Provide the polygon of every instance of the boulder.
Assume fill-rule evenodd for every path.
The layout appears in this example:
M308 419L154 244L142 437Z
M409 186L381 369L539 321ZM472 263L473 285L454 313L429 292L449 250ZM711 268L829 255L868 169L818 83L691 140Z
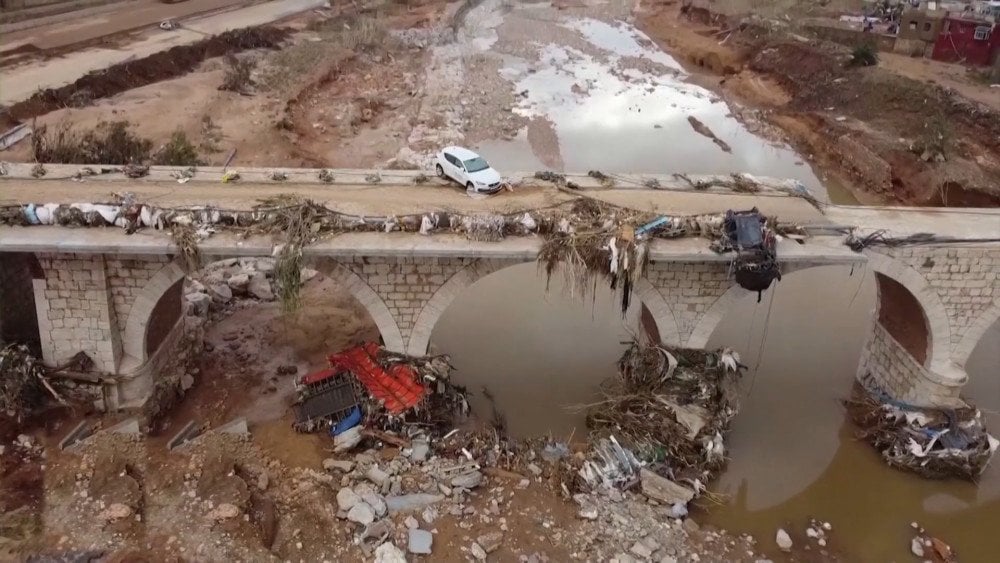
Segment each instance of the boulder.
M383 497L377 493L373 492L366 492L361 495L362 499L374 510L376 517L380 518L385 516L388 511L387 503Z
M502 545L503 537L503 533L499 531L495 531L482 535L478 537L476 543L482 547L487 554L494 552Z
M337 499L338 507L342 510L347 511L354 507L357 504L363 501L363 499L349 487L343 487L337 494Z
M776 537L775 540L777 545L781 550L785 552L789 552L792 548L793 544L792 540L787 532L783 529L779 528L776 533Z
M487 554L481 546L474 542L470 547L470 553L476 560L481 561L485 561L487 558Z
M408 545L408 551L413 554L426 555L432 553L433 536L430 531L409 528Z
M180 381L181 388L183 391L187 391L193 387L194 383L194 377L190 374L186 373L181 376Z
M332 458L326 458L322 463L324 470L331 471L336 470L344 473L348 473L354 468L354 462L347 460L339 460Z
M361 501L354 505L348 512L347 519L353 522L367 526L375 521L375 512L373 508L363 501Z
M206 518L213 521L220 521L235 518L241 513L238 507L232 504L226 503L222 503L206 514Z
M318 271L314 269L308 268L302 268L300 271L300 278L302 283L306 282L318 275Z
M390 475L376 466L372 466L366 473L366 477L373 483L381 487L390 480Z
M642 469L640 472L641 489L644 495L655 500L666 504L673 505L677 503L682 503L686 504L692 500L694 496L694 491L657 474L647 469Z
M113 503L107 508L97 515L97 519L103 522L110 522L126 518L133 514L132 508L127 505L120 503Z
M376 548L374 553L375 557L375 563L406 563L406 558L404 553L391 542L387 542Z
M390 513L406 512L420 510L444 500L445 496L426 493L415 493L406 495L390 496L385 498L388 509Z
M275 296L272 290L271 285L264 274L257 272L250 278L248 286L248 291L251 296L263 301L273 301Z
M474 471L453 477L451 481L451 486L456 487L461 487L467 489L473 489L479 486L482 482L483 478L483 474L478 471Z
M232 300L233 294L229 286L228 285L219 283L209 286L209 293L213 301L220 303L227 303Z
M185 296L185 300L187 303L187 314L192 316L203 317L207 317L208 315L212 299L210 296L204 293L192 293Z
M250 275L246 273L240 273L230 277L226 282L229 287L232 291L234 295L245 295L249 284L251 280Z
M272 258L261 258L256 260L254 268L260 273L269 274L273 272L275 268L275 260Z

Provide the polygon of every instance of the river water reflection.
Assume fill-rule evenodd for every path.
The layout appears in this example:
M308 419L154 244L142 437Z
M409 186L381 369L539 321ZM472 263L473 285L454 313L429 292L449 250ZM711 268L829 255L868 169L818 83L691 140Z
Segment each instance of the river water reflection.
M731 463L712 489L728 495L729 503L698 514L698 519L736 532L751 531L765 549L772 545L775 528L785 526L804 543L804 528L811 516L833 523L831 546L851 561L909 560L910 521L916 521L958 549L963 561L987 561L1000 550L1000 470L992 466L979 485L924 480L886 467L870 447L856 440L840 401L849 394L875 302L875 283L868 269L827 266L789 274L757 304L751 297L735 305L710 340L710 346L733 346L752 369L744 380L742 408L727 442ZM485 385L492 391L513 432L520 435L583 436L582 415L566 409L592 399L600 381L615 374L614 363L638 321L633 311L624 322L611 292L603 288L593 301L565 295L557 275L550 292L545 292L545 280L531 263L499 271L470 286L446 311L432 336L432 345L453 355L458 380L477 392ZM994 327L970 360L968 396L994 413L1000 409L1000 379L997 375L1000 332ZM473 404L481 410L490 408L481 398ZM992 428L1000 428L999 417L991 416Z

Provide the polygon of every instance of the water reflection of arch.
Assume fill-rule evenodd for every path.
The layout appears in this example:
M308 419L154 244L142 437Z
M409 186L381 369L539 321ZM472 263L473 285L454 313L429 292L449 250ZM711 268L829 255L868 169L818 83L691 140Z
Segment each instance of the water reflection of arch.
M468 287L482 278L506 268L525 263L525 260L493 260L481 259L471 263L448 279L434 294L418 314L411 333L407 350L409 354L420 355L426 353L434 328L448 306ZM663 297L647 279L643 278L636 282L634 290L639 300L649 311L655 323L662 341L669 343L681 343L680 333L672 311Z
M927 350L925 366L931 367L947 364L950 360L951 329L946 310L937 292L931 287L920 273L907 265L886 255L871 251L864 251L868 262L860 268L863 276L870 270L897 283L907 290L919 307L927 332ZM711 305L706 312L699 320L687 341L686 345L692 347L704 347L720 322L733 305L752 293L735 284ZM788 265L783 269L787 273L817 267L831 265L816 263ZM879 283L880 300L884 290Z

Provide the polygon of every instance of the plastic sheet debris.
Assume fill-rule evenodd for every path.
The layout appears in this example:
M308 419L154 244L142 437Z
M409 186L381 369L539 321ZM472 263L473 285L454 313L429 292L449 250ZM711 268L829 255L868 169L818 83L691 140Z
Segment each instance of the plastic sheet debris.
M853 420L859 428L858 435L877 449L889 465L910 471L929 478L943 478L958 477L974 481L982 474L1000 445L999 441L987 432L980 411L972 406L953 409L919 407L894 400L878 390L870 390L858 385L852 397L846 403Z

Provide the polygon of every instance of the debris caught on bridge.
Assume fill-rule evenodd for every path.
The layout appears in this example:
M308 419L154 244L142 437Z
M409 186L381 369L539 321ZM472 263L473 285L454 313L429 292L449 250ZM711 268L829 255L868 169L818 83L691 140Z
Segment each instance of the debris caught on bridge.
M338 436L356 427L357 436L376 435L384 441L410 433L438 436L450 430L470 413L465 388L453 384L450 377L452 369L448 356L438 355L419 357L390 352L374 343L366 343L329 356L329 368L306 375L299 382L299 399L296 406L296 430L313 431L327 427L332 435Z
M231 232L240 236L273 235L280 237L275 252L279 295L288 309L295 309L301 283L298 279L304 248L326 237L353 232L404 232L425 234L463 234L472 241L496 242L510 236L540 235L545 240L537 258L550 278L560 264L574 295L586 296L598 277L605 279L613 290L621 289L622 313L629 307L633 285L643 274L649 240L700 236L713 241L712 249L721 253L735 251L733 271L739 284L756 292L767 288L773 279L779 279L775 248L777 233L803 233L799 227L766 220L756 210L684 216L663 215L621 207L588 196L546 208L499 214L455 214L443 212L389 216L362 216L343 213L290 194L262 200L250 210L231 210L208 206L163 208L135 201L133 194L124 193L111 203L33 204L0 206L0 225L58 225L72 227L120 227L130 234L142 229L169 230L190 266L198 264L197 242L219 232Z
M633 342L618 362L619 376L603 385L601 401L586 405L587 423L594 452L578 473L589 487L612 487L628 488L641 482L643 489L654 488L659 491L669 488L687 497L682 503L699 494L726 462L724 440L731 420L738 411L738 383L745 366L740 363L738 354L728 349L709 351Z
M1000 442L987 432L979 410L971 406L953 409L920 407L891 399L883 393L866 389L858 384L851 399L845 401L854 422L859 428L858 435L877 449L889 465L913 472L928 478L940 479L957 477L974 481L982 474L996 451Z

